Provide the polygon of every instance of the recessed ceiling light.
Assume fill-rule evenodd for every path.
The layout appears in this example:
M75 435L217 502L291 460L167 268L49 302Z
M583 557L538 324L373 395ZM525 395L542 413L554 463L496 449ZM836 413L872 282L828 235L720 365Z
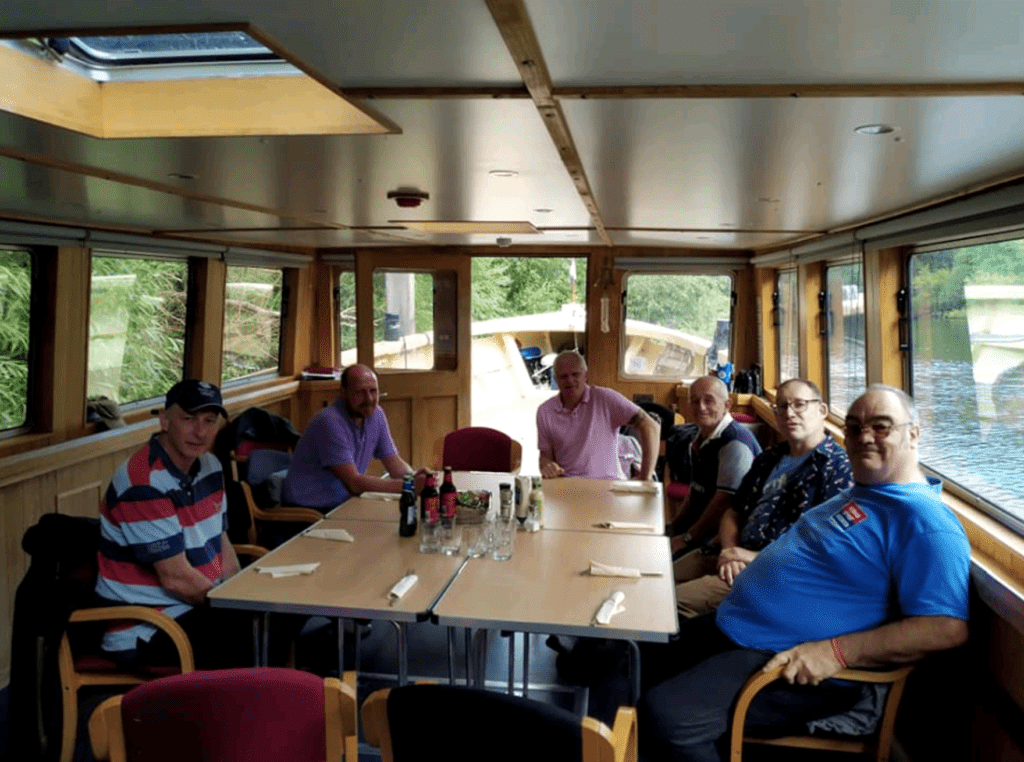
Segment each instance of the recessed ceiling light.
M895 131L895 128L889 125L883 124L868 124L856 127L854 132L865 135L881 135L890 133Z
M547 214L552 212L553 210L549 208L537 208L532 211L542 214Z
M506 178L510 178L518 176L519 172L512 170L501 170L498 169L494 170L490 170L488 174L494 177Z

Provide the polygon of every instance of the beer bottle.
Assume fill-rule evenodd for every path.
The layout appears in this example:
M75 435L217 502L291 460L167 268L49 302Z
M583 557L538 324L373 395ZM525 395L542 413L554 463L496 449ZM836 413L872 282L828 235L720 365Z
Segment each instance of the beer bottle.
M443 481L439 491L440 498L441 514L442 519L450 519L455 516L457 507L457 498L458 492L456 487L453 482L452 467L445 467Z
M410 537L415 535L418 521L417 514L416 497L414 487L414 474L405 474L403 482L403 489L399 504L400 517L399 528L399 534L403 537Z
M420 552L427 553L438 552L440 539L438 531L439 521L439 493L435 486L436 482L434 474L429 474L426 478L426 483L420 494Z

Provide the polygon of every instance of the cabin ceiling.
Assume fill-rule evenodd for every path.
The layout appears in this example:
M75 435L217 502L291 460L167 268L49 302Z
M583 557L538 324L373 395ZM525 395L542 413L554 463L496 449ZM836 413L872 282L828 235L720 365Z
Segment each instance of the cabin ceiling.
M401 220L529 221L542 233L510 236L514 243L546 247L615 245L759 252L1024 174L1024 88L1024 19L1021 3L1004 0L740 0L659 2L655 0L387 0L334 3L287 0L121 0L6 0L0 7L0 30L77 29L232 22L248 23L354 100L390 120L401 133L384 135L99 139L0 111L0 216L266 246L321 248L418 244L494 246L495 235L429 235L401 228ZM399 209L386 195L401 187L430 194L418 209ZM855 134L855 126L888 123L897 131L880 137ZM513 170L516 177L494 177L493 170ZM560 152L552 132L571 147Z

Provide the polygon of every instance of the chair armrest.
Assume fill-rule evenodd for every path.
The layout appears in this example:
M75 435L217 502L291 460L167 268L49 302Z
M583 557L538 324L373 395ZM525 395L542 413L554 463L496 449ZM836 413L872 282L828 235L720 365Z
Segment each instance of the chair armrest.
M98 705L90 717L88 723L88 730L93 757L97 760L124 760L126 756L121 716L121 709L122 695L116 695L108 698Z
M361 710L361 716L365 741L380 750L383 762L388 762L392 755L391 750L390 733L387 714L387 705L390 689L378 689L364 701Z
M171 639L178 651L182 673L194 671L195 667L194 659L190 642L185 632L175 620L163 613L147 606L135 605L121 605L78 609L72 612L68 621L72 623L120 620L135 620L148 623L164 631Z
M317 510L312 508L296 506L283 506L267 509L258 509L257 519L267 521L292 522L303 522L311 524L323 520L324 514Z
M584 717L581 722L583 741L583 758L611 762L634 762L637 758L637 720L636 709L631 707L621 707L617 710L613 729L592 717Z
M357 714L357 699L354 687L346 680L330 677L324 679L325 699L325 710L327 721L327 760L334 760L343 758L348 762L357 762L358 727Z
M269 552L267 549L259 545L244 543L233 544L236 555L245 556L254 559L261 558Z

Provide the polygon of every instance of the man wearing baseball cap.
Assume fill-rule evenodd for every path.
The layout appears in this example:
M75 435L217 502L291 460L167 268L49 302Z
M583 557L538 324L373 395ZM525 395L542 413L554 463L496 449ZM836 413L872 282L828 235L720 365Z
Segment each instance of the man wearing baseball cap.
M219 388L207 382L193 379L177 382L166 394L165 407L159 414L161 430L115 471L100 508L101 528L96 594L106 602L149 605L176 619L190 636L198 667L211 668L251 664L250 654L246 652L248 619L204 606L207 592L220 581L238 572L239 564L226 532L226 507L223 478L219 462L209 451L225 413ZM129 623L106 631L102 647L122 664L157 664L176 661L170 638L150 625Z

